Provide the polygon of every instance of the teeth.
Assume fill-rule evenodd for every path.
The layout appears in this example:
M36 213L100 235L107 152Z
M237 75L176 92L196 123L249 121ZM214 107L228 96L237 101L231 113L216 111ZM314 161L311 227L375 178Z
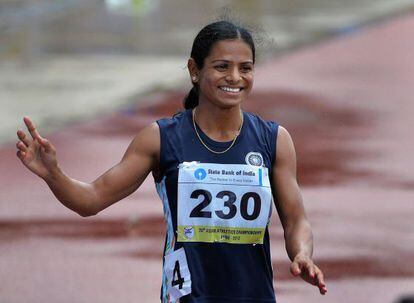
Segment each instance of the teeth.
M232 92L240 92L241 88L235 88L225 87L221 87L219 88L225 91Z

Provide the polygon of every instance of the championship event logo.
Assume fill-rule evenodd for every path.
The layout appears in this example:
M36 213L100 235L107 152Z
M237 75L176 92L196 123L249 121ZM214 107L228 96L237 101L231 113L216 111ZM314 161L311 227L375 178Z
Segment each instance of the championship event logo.
M192 227L184 227L184 236L188 239L192 239L194 236L194 228Z

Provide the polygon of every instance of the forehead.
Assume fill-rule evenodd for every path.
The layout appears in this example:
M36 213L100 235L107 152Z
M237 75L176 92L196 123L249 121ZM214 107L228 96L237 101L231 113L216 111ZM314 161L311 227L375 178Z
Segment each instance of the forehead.
M223 40L216 42L213 46L209 55L206 59L209 61L222 60L230 61L247 62L253 62L253 55L252 51L250 47L247 43L240 39L236 39L232 40Z

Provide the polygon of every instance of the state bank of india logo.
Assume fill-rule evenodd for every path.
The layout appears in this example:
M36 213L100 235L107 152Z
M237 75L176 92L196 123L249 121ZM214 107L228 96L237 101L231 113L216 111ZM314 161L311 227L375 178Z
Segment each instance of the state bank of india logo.
M194 236L194 228L192 227L184 227L184 236L188 239L192 239Z
M202 168L199 168L194 171L194 176L197 180L201 180L205 179L207 175L206 171Z
M261 154L257 152L250 152L246 155L245 159L246 163L250 165L257 166L263 166L263 158Z

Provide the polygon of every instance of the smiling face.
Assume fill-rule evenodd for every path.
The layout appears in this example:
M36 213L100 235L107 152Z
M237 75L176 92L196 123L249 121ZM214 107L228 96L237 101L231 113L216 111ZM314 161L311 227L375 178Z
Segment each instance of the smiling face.
M254 68L253 55L252 51L249 45L242 40L238 39L232 40L222 40L215 43L211 50L210 54L205 58L203 67L200 71L196 66L194 60L189 59L189 67L191 75L196 76L199 89L199 102L208 102L222 108L228 108L238 105L246 99L252 89Z

